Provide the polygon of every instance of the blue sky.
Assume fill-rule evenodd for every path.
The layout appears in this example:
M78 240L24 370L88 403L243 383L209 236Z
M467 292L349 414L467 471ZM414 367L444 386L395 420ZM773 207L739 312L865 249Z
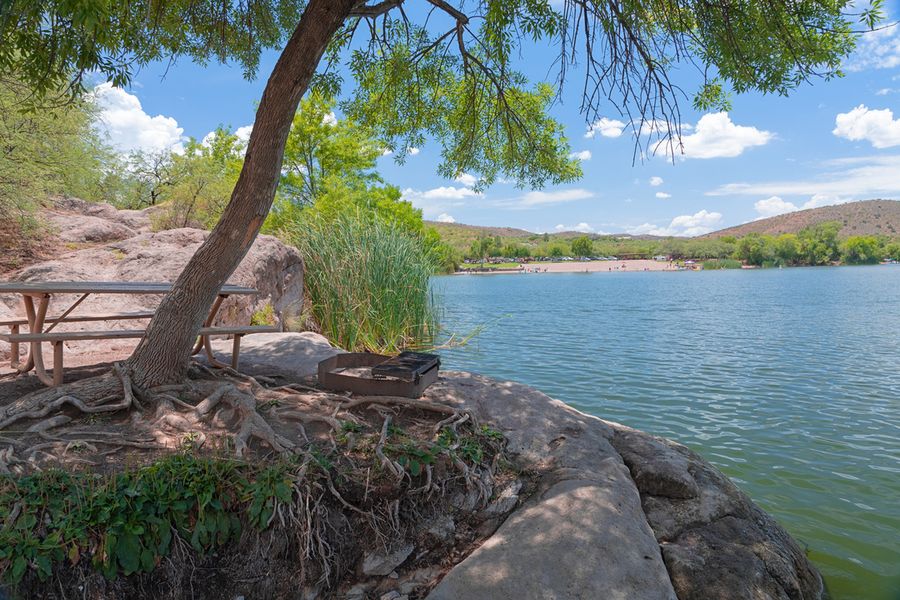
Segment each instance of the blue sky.
M401 166L389 156L381 158L379 167L386 180L396 185L429 218L472 224L520 227L536 232L566 230L692 235L801 208L871 198L900 198L900 27L863 36L857 53L846 62L847 77L805 85L786 98L756 94L735 95L730 113L697 114L686 99L682 104L686 157L652 156L633 163L634 140L624 119L610 106L601 122L588 123L579 111L580 85L574 78L551 113L564 124L574 152L583 158L584 178L572 184L529 191L501 182L476 195L467 177L452 182L436 175L440 149L436 143L425 144ZM236 128L251 125L256 104L277 54L264 55L256 81L245 81L239 67L214 64L203 67L183 58L174 65L154 64L142 68L129 90L102 88L99 95L110 140L121 149L154 149L178 143L186 136L201 138L221 123ZM547 79L550 51L528 47L522 67L534 82ZM676 75L689 90L695 75L687 72ZM890 15L900 14L896 0L887 4Z

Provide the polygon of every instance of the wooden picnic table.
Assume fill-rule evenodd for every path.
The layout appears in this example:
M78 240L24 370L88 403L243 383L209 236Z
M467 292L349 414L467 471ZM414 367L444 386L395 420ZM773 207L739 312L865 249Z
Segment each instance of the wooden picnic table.
M0 326L10 326L10 335L2 337L9 338L11 346L11 366L23 374L33 369L40 380L47 385L57 385L62 382L62 342L66 339L112 339L128 337L142 337L142 330L116 330L59 334L50 333L58 324L91 321L108 321L151 318L154 312L115 313L100 315L72 315L73 311L91 294L166 294L172 290L173 283L153 282L28 281L24 282L0 282L0 294L18 294L22 296L25 318L0 321ZM259 292L252 288L234 285L225 285L220 289L192 353L197 355L203 348L212 364L222 365L213 355L209 339L210 335L217 333L236 335L232 364L236 363L240 333L233 333L234 328L219 331L211 325L224 299L232 295L255 295ZM61 294L79 294L78 298L58 316L47 318L47 311L53 296ZM52 379L45 370L41 346L43 342L51 342L54 347L54 375ZM29 344L29 355L24 365L19 364L19 340ZM27 323L30 334L19 335L19 326ZM243 328L246 333L253 333L267 328Z

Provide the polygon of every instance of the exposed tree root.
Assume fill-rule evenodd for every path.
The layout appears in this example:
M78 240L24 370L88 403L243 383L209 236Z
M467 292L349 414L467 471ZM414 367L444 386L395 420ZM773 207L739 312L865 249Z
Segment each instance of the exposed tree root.
M474 420L470 413L428 400L381 396L351 397L300 384L278 385L274 378L255 378L229 368L215 369L195 363L186 382L147 389L135 388L126 370L117 362L110 373L27 395L0 410L0 434L19 433L23 438L0 437L0 472L20 471L25 466L37 469L44 457L63 457L75 461L74 454L89 451L100 458L124 449L155 450L185 446L202 448L211 438L224 441L237 457L245 457L250 447L258 444L278 454L293 453L309 457L307 448L312 442L306 427L317 427L314 431L330 440L332 449L337 449L336 436L340 433L351 451L354 446L354 433L365 421L351 411L362 408L376 411L382 418L379 438L373 451L384 471L397 482L412 477L403 464L385 452L392 420L405 408L443 416L439 421L412 419L436 435L445 428L457 433L459 427ZM130 423L119 418L109 429L66 428L73 423L72 409L87 416L119 413L131 416ZM481 490L491 470L470 469L458 458L449 463L469 489ZM425 480L415 493L431 493L437 489L432 464L422 467ZM15 433L9 427L23 421L37 421ZM278 431L290 431L290 438ZM365 484L368 494L368 473Z

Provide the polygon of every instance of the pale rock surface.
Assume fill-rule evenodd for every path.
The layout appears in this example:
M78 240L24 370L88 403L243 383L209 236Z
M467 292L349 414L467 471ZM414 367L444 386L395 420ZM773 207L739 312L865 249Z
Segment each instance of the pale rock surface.
M257 334L246 336L241 340L240 357L241 370L253 374L282 374L300 378L316 376L318 363L343 351L334 347L321 335L311 332L286 332ZM229 360L233 345L227 340L213 340L212 344L215 355L222 360Z
M478 420L504 432L516 465L539 475L537 491L518 505L491 537L450 570L427 597L431 600L623 599L701 600L817 600L824 597L823 581L794 540L717 469L680 444L582 413L527 386L464 373L444 372L424 397L471 411ZM303 355L305 364L314 364L336 351L325 343L306 349L287 349L294 344L306 344L317 336L260 339L253 355L265 360L267 343L279 348L272 356ZM502 503L505 493L501 490L493 501ZM400 582L409 576L400 566Z
M87 203L76 199L60 199L46 216L59 226L60 245L73 244L80 249L62 253L54 259L34 264L7 276L10 281L135 281L170 282L175 279L208 234L201 230L187 228L152 232L146 211L120 211L109 205ZM303 266L299 253L273 237L259 236L228 282L258 289L259 296L233 296L224 301L214 324L248 325L254 312L271 303L279 326L299 312L302 306ZM100 295L90 297L76 309L79 315L153 310L162 299L159 295ZM116 340L66 343L66 365L85 364L93 354L99 358L129 354L138 340ZM145 327L147 321L120 321L116 322L88 322L61 325L58 330L84 330L98 328L128 329ZM0 296L0 318L20 317L24 314L19 295ZM52 299L49 315L57 315L76 299L77 295L61 295ZM0 343L0 360L8 360L9 344ZM115 240L102 243L88 243L111 238Z

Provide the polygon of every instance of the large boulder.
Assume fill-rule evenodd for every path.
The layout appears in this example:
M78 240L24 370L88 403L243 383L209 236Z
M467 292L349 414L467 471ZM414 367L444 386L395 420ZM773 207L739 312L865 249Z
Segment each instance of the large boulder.
M119 211L109 205L85 203L74 199L62 199L49 212L59 228L60 244L65 247L65 239L78 250L64 251L53 259L31 265L6 277L18 281L130 281L173 282L208 235L206 231L186 228L153 232L149 230L149 219L139 211ZM260 235L228 282L254 288L260 292L255 296L230 296L221 306L214 324L247 325L255 314L273 316L277 325L284 325L302 308L303 266L299 253L273 237ZM100 314L153 310L161 300L160 295L126 295L98 294L88 298L76 309L79 314ZM78 364L77 355L91 353L103 358L128 353L137 340L117 340L86 343L67 343L66 364ZM62 325L57 329L84 330L100 327L125 329L145 326L146 321L88 322ZM23 315L20 296L14 295L0 298L0 318ZM53 298L49 315L58 314L78 298L74 295L61 295ZM3 344L0 348L0 356L8 355L9 345ZM103 242L108 236L114 240Z
M727 600L818 600L825 595L821 578L791 536L714 467L681 444L584 414L527 386L459 372L445 372L426 392L424 398L470 411L477 420L503 432L516 467L535 478L535 491L527 498L517 497L519 490L498 492L492 504L503 503L512 496L518 505L495 532L437 581L440 573L431 573L429 600L534 599L574 600L578 599ZM297 367L297 377L309 376L313 364L337 352L317 333L257 336L251 360L262 374ZM416 573L402 565L396 567L401 582ZM397 584L398 593L407 591Z

